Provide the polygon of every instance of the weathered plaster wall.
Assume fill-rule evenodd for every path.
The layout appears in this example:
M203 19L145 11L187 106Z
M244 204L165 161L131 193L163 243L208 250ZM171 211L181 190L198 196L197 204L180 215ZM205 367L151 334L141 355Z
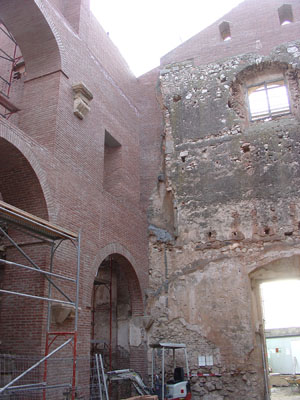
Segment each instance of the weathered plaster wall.
M166 340L187 343L192 373L218 374L221 376L193 377L193 390L195 398L212 399L263 399L264 388L259 308L254 289L258 280L270 277L298 275L299 259L293 258L293 267L287 268L289 257L299 254L300 226L299 182L300 178L299 153L299 122L298 99L300 42L294 42L277 48L267 57L248 54L233 57L206 65L195 66L192 60L168 65L161 71L160 84L165 126L162 150L163 161L157 187L148 211L150 240L150 289L148 295L148 309L156 321L149 330L149 341ZM251 79L275 72L286 77L292 104L292 114L266 121L249 122L244 96L244 85ZM198 356L213 355L213 367L198 367ZM262 271L262 265L266 274L253 273L250 277L252 271Z

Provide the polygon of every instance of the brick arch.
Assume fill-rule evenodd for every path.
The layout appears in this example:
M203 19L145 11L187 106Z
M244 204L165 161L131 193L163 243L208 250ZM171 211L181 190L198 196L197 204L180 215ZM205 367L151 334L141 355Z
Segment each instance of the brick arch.
M241 63L240 69L235 76L234 83L242 84L254 75L257 74L266 74L274 72L284 72L290 68L292 68L288 62L284 62L277 60L272 60L267 57L261 57L259 62L250 65L244 66Z
M0 3L0 13L1 19L7 28L12 34L20 47L23 56L25 61L28 80L55 72L55 71L64 70L64 62L63 49L59 35L45 5L42 0L2 0Z
M36 182L40 187L42 196L45 202L45 206L47 211L47 215L43 216L50 220L53 214L54 216L54 210L52 197L49 186L48 187L46 174L30 148L29 144L25 143L20 137L13 132L8 129L5 129L5 122L3 122L3 125L0 131L0 140L4 140L8 145L22 156L32 171L36 178Z
M45 186L45 176L29 147L29 142L22 141L18 135L18 131L7 129L6 123L1 123L0 144L0 167L1 171L0 190L3 201L49 221L49 214L46 200L42 186ZM0 319L6 324L0 324L1 348L2 352L10 352L14 354L40 354L43 341L42 328L42 316L45 309L44 304L31 299L23 299L18 296L12 296L8 294L2 294L0 305ZM1 269L1 287L12 291L43 296L46 285L44 278L40 275L34 274L29 277L27 271L5 266ZM25 242L29 244L25 251L38 265L45 265L49 253L44 245L37 247L28 239L28 235L23 232L16 233L13 226L7 225L7 230L18 243ZM23 263L25 259L15 249L5 248L4 255L8 260ZM26 327L26 333L24 337L24 327Z
M95 260L94 264L93 273L93 279L97 276L98 270L100 266L104 259L111 255L117 256L122 262L122 266L126 267L126 271L128 278L129 288L129 292L131 297L132 305L132 312L134 316L144 315L144 308L142 291L139 279L137 273L137 264L134 258L126 248L118 243L113 243L108 245L101 249Z

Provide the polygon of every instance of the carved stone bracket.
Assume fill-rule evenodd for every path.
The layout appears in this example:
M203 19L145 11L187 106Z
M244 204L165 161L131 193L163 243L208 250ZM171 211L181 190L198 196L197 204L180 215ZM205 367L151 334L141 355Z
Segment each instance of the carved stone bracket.
M62 324L67 318L72 320L75 316L75 309L74 307L70 305L58 304L52 304L51 309L51 318L52 322L54 322L58 324Z
M81 82L79 83L73 84L72 87L74 95L74 113L79 119L83 119L85 116L90 110L89 104L92 99L93 99L93 95L85 85Z

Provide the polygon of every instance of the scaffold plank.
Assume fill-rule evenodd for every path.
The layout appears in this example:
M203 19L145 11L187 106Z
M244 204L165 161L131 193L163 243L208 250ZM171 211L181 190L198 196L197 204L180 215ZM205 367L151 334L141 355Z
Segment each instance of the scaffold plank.
M13 113L14 113L20 110L7 98L0 93L0 105L1 105L10 112Z
M0 200L0 218L10 221L46 236L52 239L71 239L75 240L78 239L78 235L66 229L60 227L56 225L52 224L45 220L13 206Z

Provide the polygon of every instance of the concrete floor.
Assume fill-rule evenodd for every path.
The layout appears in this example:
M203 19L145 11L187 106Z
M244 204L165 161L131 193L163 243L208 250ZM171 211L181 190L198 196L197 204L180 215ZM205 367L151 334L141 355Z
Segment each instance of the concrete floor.
M298 387L292 386L290 387L275 387L271 388L271 400L300 400L300 388Z

